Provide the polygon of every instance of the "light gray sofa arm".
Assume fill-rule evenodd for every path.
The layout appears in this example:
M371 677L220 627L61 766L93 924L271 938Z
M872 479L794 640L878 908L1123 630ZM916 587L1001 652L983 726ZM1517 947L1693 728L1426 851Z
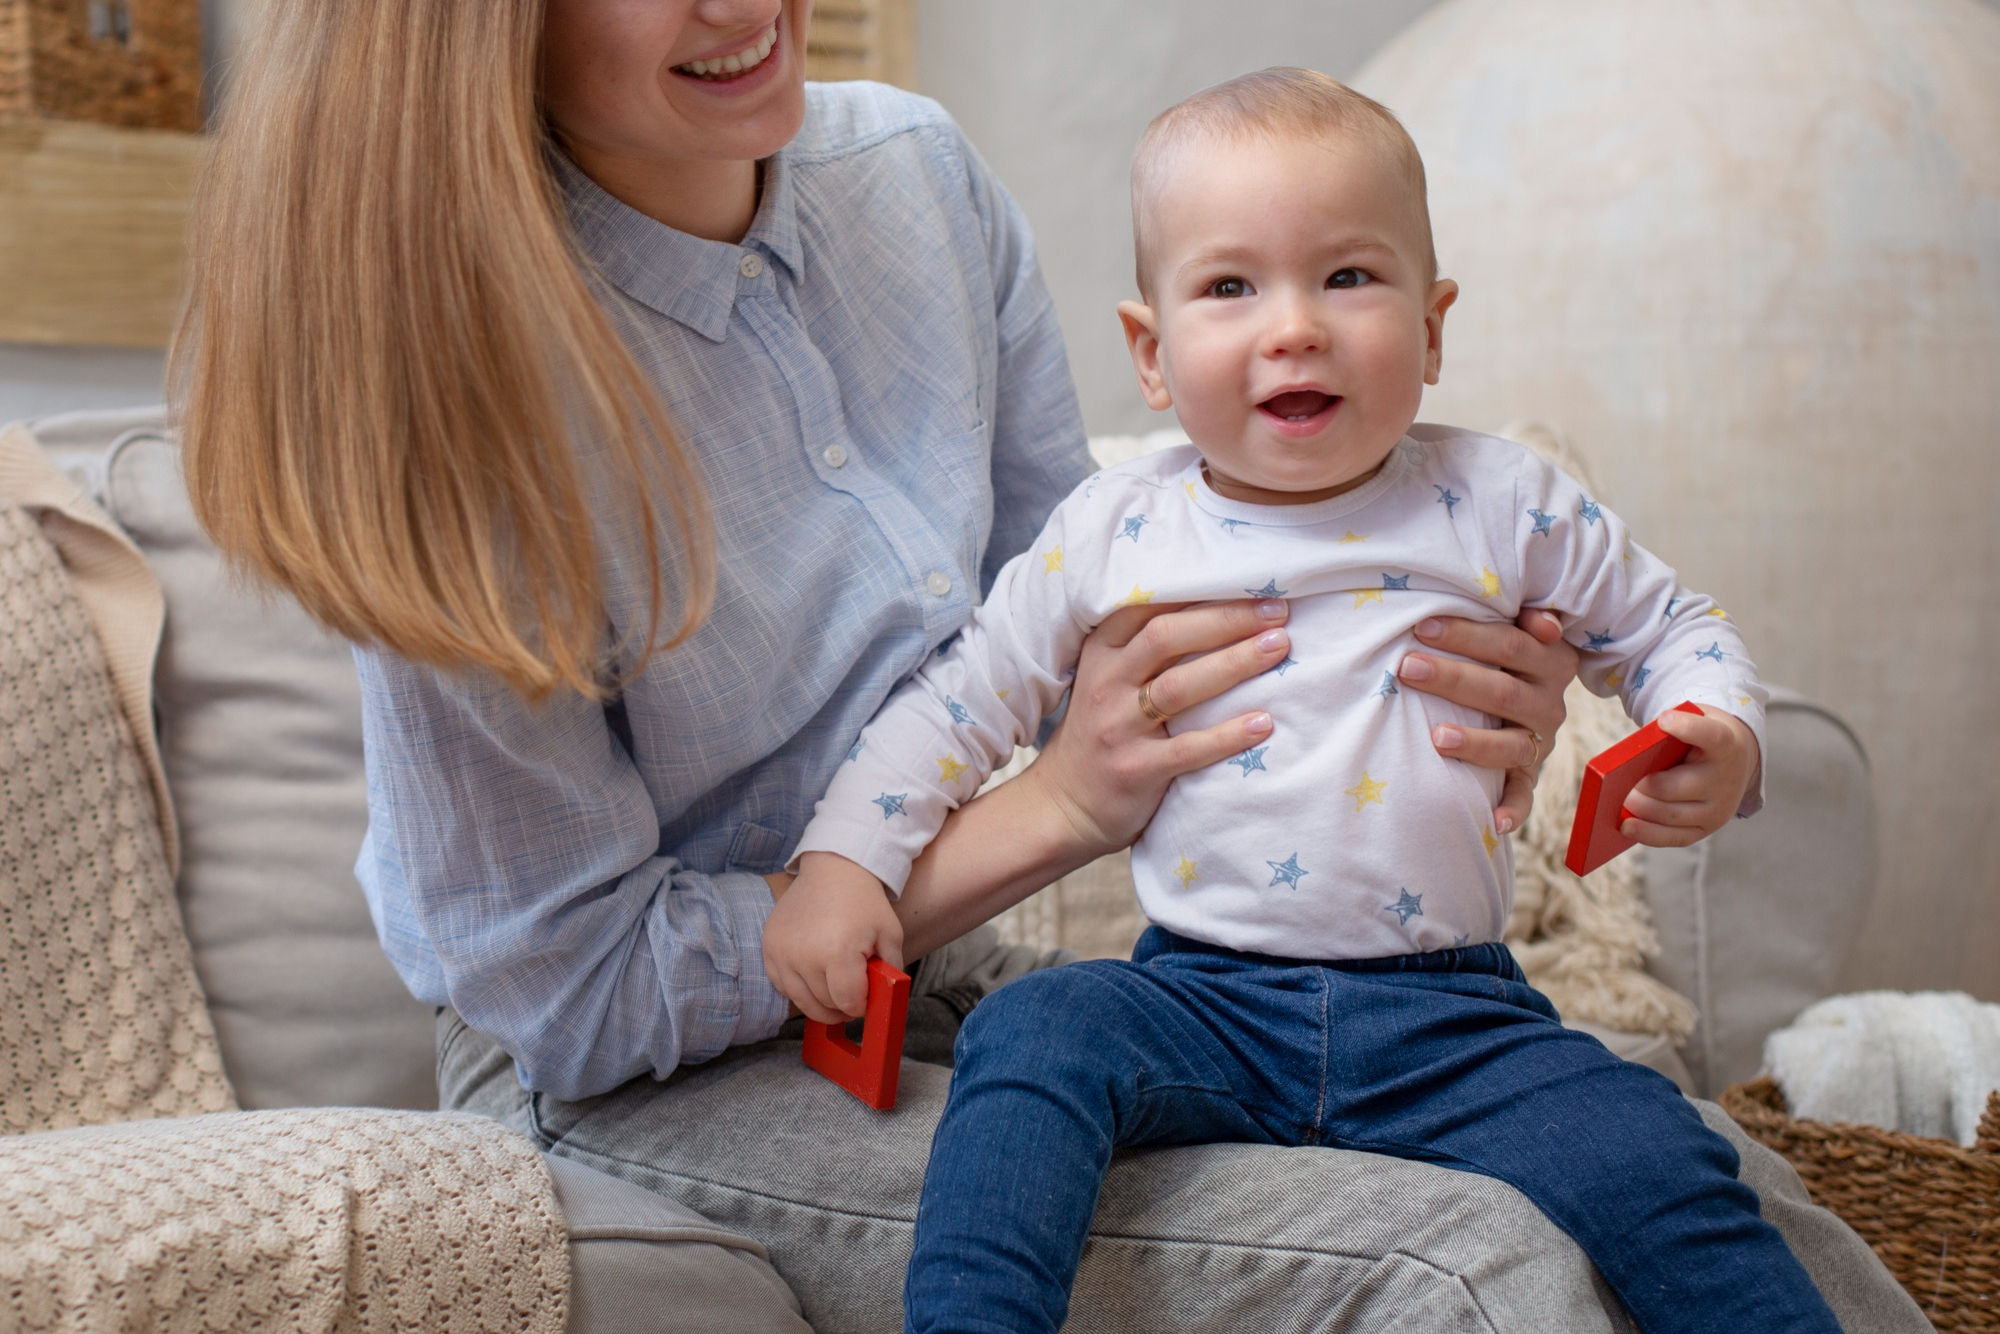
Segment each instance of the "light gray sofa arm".
M1645 849L1646 888L1663 948L1650 971L1695 1002L1702 1018L1682 1054L1700 1095L1710 1097L1758 1072L1765 1035L1788 1024L1806 1006L1833 993L1862 923L1877 878L1876 815L1867 759L1858 738L1835 714L1795 693L1773 689L1767 723L1766 808L1690 849Z

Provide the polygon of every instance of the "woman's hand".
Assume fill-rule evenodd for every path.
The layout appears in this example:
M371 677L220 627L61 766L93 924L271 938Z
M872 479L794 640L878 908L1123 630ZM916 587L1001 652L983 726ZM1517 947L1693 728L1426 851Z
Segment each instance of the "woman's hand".
M1566 716L1562 693L1577 673L1578 653L1561 638L1561 624L1552 614L1538 609L1524 609L1513 625L1435 617L1420 623L1416 632L1422 644L1477 660L1472 662L1415 651L1405 656L1399 668L1398 679L1411 687L1505 720L1512 725L1488 729L1442 724L1432 729L1432 742L1440 754L1483 767L1506 770L1506 783L1494 816L1495 831L1505 835L1524 824L1531 809L1537 772Z
M1282 627L1290 608L1280 599L1193 606L1126 607L1105 620L1085 640L1064 718L1034 764L1019 780L1037 784L1067 818L1086 850L1097 856L1129 845L1145 829L1173 777L1219 762L1267 739L1274 727L1269 713L1253 712L1207 728L1168 735L1165 720L1271 668L1285 657L1291 641Z

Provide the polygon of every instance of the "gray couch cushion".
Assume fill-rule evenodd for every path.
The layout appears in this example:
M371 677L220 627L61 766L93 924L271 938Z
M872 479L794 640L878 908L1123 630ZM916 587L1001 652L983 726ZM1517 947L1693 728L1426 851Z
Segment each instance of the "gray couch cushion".
M681 1204L553 1153L545 1157L569 1231L572 1281L569 1334L811 1334L795 1295L773 1267L762 1244L713 1224Z
M1697 1004L1701 1022L1682 1052L1698 1093L1708 1098L1758 1072L1765 1035L1790 1023L1804 1007L1832 993L1857 936L1876 878L1875 810L1866 756L1857 738L1835 714L1789 691L1772 689L1767 725L1766 808L1752 819L1735 823L1689 849L1646 849L1646 883L1662 950L1651 971Z
M433 1012L410 997L379 948L352 866L366 824L357 682L348 646L315 627L292 602L233 582L191 514L174 446L165 438L160 414L77 414L34 425L38 441L93 490L151 563L166 593L166 630L155 678L164 761L178 810L185 852L177 889L230 1079L244 1108L347 1104L418 1108L435 1106Z

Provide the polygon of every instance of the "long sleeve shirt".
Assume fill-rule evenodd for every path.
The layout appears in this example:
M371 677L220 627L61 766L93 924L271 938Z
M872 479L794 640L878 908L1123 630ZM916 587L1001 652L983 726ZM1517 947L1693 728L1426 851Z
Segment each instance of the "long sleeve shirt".
M1492 725L1493 720L1397 683L1396 668L1427 616L1511 621L1525 605L1554 609L1582 656L1581 680L1643 721L1685 700L1731 712L1762 738L1765 693L1735 628L1709 598L1690 591L1572 479L1512 442L1419 424L1360 488L1317 503L1273 507L1232 501L1209 488L1195 448L1185 445L1097 474L1065 499L1029 550L1007 565L963 635L890 699L840 770L798 849L843 854L897 889L946 815L1029 736L1068 686L1085 635L1119 606L1277 596L1291 600L1289 656L1260 676L1171 718L1169 731L1203 728L1260 708L1276 723L1266 743L1176 780L1134 850L1133 875L1147 917L1182 935L1225 947L1287 957L1376 958L1500 939L1512 901L1511 848L1490 823L1504 775L1439 756L1429 738L1434 724Z
M608 312L701 466L718 536L715 610L686 644L654 657L610 705L566 694L532 706L489 678L417 667L389 652L360 650L371 826L357 865L386 952L418 999L450 1006L512 1053L525 1086L567 1098L586 1097L774 1033L787 1005L762 972L761 930L772 901L763 875L782 866L833 771L892 688L963 625L981 590L1089 469L1083 432L1057 323L1024 218L940 107L878 84L809 85L803 130L765 166L758 214L741 244L714 243L671 230L617 202L565 161L557 163L574 232ZM609 644L644 636L649 592L632 533L601 531ZM668 539L668 587L681 575ZM587 467L602 455L579 441Z

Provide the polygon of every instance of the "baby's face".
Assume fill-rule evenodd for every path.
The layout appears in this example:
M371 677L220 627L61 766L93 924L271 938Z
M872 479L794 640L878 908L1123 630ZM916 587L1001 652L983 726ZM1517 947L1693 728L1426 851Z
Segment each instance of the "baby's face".
M1321 141L1282 136L1197 142L1180 151L1147 213L1150 304L1126 302L1120 308L1143 390L1155 410L1171 406L1207 461L1210 484L1226 496L1255 503L1307 503L1349 490L1371 476L1414 421L1425 385L1438 379L1443 316L1456 294L1456 284L1431 279L1420 205L1392 157L1364 141Z

